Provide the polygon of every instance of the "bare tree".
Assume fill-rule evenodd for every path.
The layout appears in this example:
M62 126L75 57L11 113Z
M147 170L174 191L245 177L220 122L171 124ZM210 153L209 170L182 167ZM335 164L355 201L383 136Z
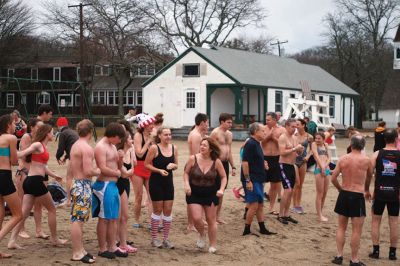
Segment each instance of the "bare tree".
M265 16L264 10L261 6L259 0L150 0L149 5L145 5L143 10L152 20L155 27L165 39L169 41L173 49L178 53L179 47L202 46L205 44L219 45L223 45L234 30L246 27L250 25L260 26Z
M22 0L0 0L0 52L3 56L0 60L4 63L6 63L8 59L3 57L7 55L14 54L19 51L19 49L24 47L14 45L18 40L27 36L32 33L35 27L35 24L31 10L27 6L22 3Z
M229 48L237 49L254 52L256 53L267 54L272 54L272 49L273 49L270 44L271 42L274 38L267 35L261 35L258 37L253 38L249 37L247 37L244 35L240 35L237 37L229 40L225 42L222 46Z

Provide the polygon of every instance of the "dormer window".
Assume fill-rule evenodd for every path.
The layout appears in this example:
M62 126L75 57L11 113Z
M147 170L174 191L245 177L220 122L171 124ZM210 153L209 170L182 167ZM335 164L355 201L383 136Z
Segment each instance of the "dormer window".
M188 77L199 77L200 75L200 65L198 64L184 64L183 67L183 76Z
M8 69L8 73L7 71L8 77L13 78L14 78L15 74L15 69Z

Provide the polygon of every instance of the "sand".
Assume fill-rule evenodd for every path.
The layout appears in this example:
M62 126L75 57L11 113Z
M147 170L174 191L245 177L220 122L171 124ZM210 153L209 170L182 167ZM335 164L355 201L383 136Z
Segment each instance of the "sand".
M307 173L303 190L303 206L308 214L292 216L299 220L299 225L281 225L273 215L266 215L266 225L271 230L279 233L275 236L241 236L244 225L243 216L243 204L234 198L231 188L240 185L238 176L230 178L229 185L225 193L223 209L223 217L229 224L218 226L218 249L217 254L213 255L197 250L195 246L197 233L186 233L186 203L184 197L182 177L183 167L188 157L187 143L183 141L173 141L179 147L179 168L175 173L174 179L175 185L175 201L173 209L173 222L170 238L175 245L175 250L155 249L150 246L150 232L146 229L135 229L129 226L129 240L134 241L139 250L137 254L124 258L113 260L98 258L95 265L250 265L331 265L330 260L336 254L335 233L337 225L337 216L333 211L338 191L330 184L326 202L325 213L330 221L326 223L317 222L314 204L315 198L315 190L314 177L312 173ZM0 251L15 254L11 259L0 259L0 265L77 265L81 263L71 262L71 249L70 242L64 247L52 247L49 240L31 238L27 240L22 239L18 242L24 246L24 250L13 251L7 250L6 246L9 235L0 244ZM381 260L377 261L367 258L372 246L370 234L371 216L368 212L361 241L360 258L368 265L399 265L387 259L389 246L389 235L386 215L383 219L381 230ZM91 219L84 227L84 244L86 249L93 254L97 254L96 219ZM60 236L69 239L69 208L57 208L58 230ZM64 166L58 166L55 157L56 143L49 143L50 158L49 167L65 177L66 170ZM345 265L349 263L350 255L349 237L351 231L349 226L344 256ZM234 161L239 167L239 149L242 142L233 142ZM347 143L347 139L339 139L337 142L339 154L344 154ZM27 230L31 236L35 235L33 218L29 217L26 223ZM45 232L49 233L46 213L44 210L43 227ZM372 151L373 139L367 139L368 151ZM144 223L147 217L146 209L142 208L142 219ZM258 226L255 221L252 227L254 231L258 231ZM131 193L130 204L131 211L133 198ZM367 203L368 210L372 204ZM132 224L131 217L128 225Z

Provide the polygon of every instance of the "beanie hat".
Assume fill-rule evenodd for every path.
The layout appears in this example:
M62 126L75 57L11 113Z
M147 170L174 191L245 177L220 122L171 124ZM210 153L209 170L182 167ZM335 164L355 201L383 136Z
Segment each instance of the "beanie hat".
M155 122L155 118L154 117L144 113L139 113L141 114L136 115L136 118L138 122L139 127L142 128L143 128Z
M68 121L66 117L59 117L56 124L58 128L59 127L68 126Z

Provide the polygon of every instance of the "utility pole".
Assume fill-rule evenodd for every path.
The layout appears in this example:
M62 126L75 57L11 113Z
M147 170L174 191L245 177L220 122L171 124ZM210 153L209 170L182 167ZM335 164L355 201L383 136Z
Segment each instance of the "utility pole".
M281 55L281 46L279 45L286 43L288 43L287 39L286 41L280 41L278 39L276 43L271 43L271 45L278 45L278 54L280 58Z
M83 87L85 83L85 74L84 53L84 45L83 24L83 7L92 5L90 4L84 4L80 3L79 5L69 5L68 8L77 7L79 7L80 17L80 39L79 43L80 51L80 72L79 74L80 82L84 84L81 86L80 97L80 110L81 116L83 116L84 98L85 97L86 97L84 93Z

